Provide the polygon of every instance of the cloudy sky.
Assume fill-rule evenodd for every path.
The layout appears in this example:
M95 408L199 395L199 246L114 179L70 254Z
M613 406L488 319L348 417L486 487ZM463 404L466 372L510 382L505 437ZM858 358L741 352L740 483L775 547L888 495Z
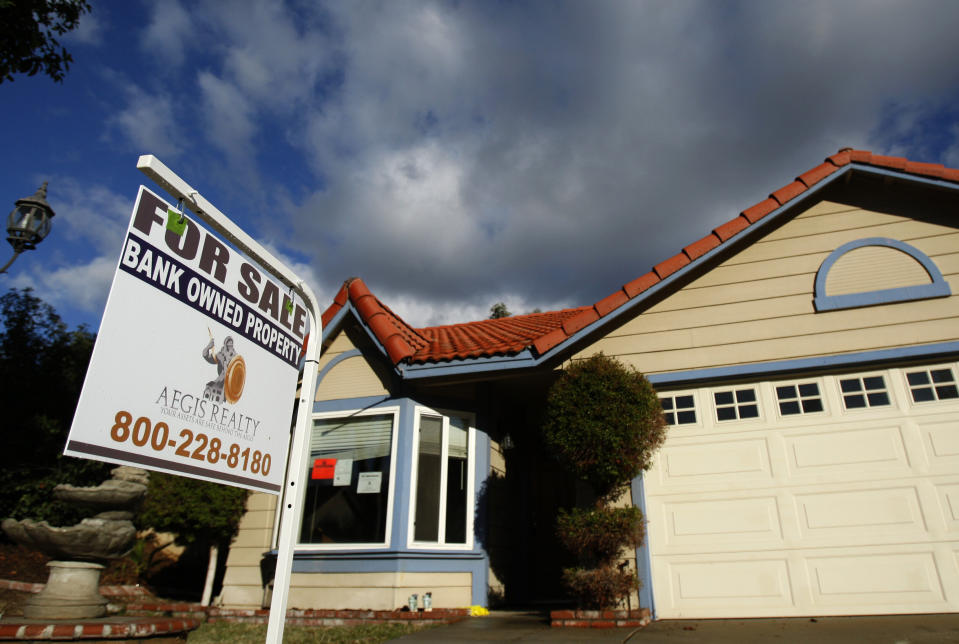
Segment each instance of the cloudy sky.
M93 11L65 41L75 60L63 85L38 75L0 84L4 153L0 161L0 193L8 209L47 179L56 217L50 239L20 258L0 286L32 287L72 324L98 325L138 185L153 185L135 168L139 154L152 153L305 277L326 306L344 279L360 275L379 297L415 327L484 317L498 300L515 313L593 303L846 145L959 167L959 3L942 0L718 1L389 1L237 0L93 2Z

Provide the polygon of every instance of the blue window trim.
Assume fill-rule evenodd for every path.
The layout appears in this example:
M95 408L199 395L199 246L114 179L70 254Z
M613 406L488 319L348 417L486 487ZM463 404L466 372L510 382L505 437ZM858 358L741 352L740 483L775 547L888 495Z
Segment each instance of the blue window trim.
M814 304L818 312L861 307L898 302L951 296L951 290L939 270L929 257L921 251L908 243L888 238L874 237L852 241L842 245L831 253L821 265L816 275ZM879 246L892 248L905 253L921 264L932 280L931 284L926 284L831 296L826 294L826 283L829 271L841 257L852 250L867 246Z

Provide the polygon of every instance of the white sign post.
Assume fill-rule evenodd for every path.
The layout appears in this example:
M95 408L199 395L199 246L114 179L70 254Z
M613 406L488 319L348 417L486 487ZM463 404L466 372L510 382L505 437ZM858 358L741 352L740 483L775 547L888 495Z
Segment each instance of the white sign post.
M280 541L267 641L279 643L282 639L303 470L303 455L309 430L320 348L321 322L316 298L306 284L155 157L143 155L137 167L178 200L176 209L141 185L65 451L69 455L133 465L282 495ZM303 341L306 355L291 448L290 426ZM187 208L230 243L225 244L184 212Z

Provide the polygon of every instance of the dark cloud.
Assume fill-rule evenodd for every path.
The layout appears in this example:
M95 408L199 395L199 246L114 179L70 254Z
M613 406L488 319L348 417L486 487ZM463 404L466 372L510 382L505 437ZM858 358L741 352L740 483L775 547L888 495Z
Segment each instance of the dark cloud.
M198 73L205 91L204 120L231 167L257 168L290 217L288 225L262 224L277 245L310 261L322 292L330 295L344 278L359 274L382 299L417 324L484 315L493 301L506 300L514 310L586 304L599 299L846 145L956 163L959 114L952 108L959 86L957 67L959 4L936 2L848 2L352 2L283 12L259 2L219 20L208 7L202 22L218 33L218 63ZM280 118L288 151L313 173L294 185L263 162L282 156L262 132L276 130ZM257 30L244 29L255 18Z

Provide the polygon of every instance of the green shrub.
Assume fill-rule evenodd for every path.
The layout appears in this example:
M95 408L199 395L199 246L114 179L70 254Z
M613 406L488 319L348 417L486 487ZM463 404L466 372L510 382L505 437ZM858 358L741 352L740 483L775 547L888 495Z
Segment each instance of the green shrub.
M244 512L248 491L240 488L157 472L151 472L148 489L138 516L138 522L141 529L148 528L175 533L180 544L187 545L197 542L206 544L213 543L228 544L231 538L235 535Z
M634 507L612 508L604 507L591 509L576 508L568 512L561 510L557 522L559 537L564 546L585 564L604 565L612 562L622 551L624 547L638 548L642 543L644 536L643 516L639 508Z
M563 580L577 598L579 606L586 609L606 609L614 606L624 597L628 596L631 591L638 587L638 581L634 572L627 569L621 569L612 565L597 568L568 568L563 570Z
M652 455L665 439L665 421L656 392L646 378L636 370L602 354L597 354L585 360L575 362L551 388L548 395L544 433L545 444L576 476L588 482L599 497L609 501L625 491L631 480L649 467Z
M572 474L590 485L598 498L593 508L559 512L557 532L565 547L577 556L581 567L564 569L563 580L583 608L611 608L626 598L639 583L635 573L615 561L626 547L640 547L644 538L643 518L639 508L613 508L608 505L626 491L633 479L650 466L652 456L665 439L666 425L657 394L646 378L636 370L600 353L572 365L549 390L543 430L546 445Z

